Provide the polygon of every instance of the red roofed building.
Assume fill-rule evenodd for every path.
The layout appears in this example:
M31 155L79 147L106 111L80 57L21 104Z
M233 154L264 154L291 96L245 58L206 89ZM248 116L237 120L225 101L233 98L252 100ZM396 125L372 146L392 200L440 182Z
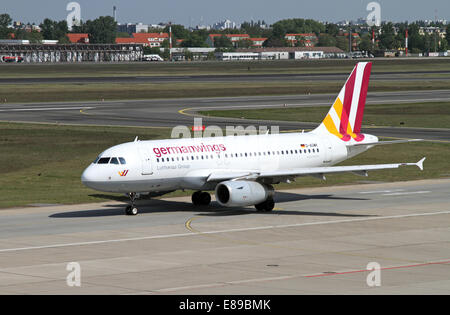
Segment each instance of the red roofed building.
M226 36L232 43L234 47L238 47L238 42L242 40L250 40L253 42L252 47L262 47L262 43L268 38L251 38L250 35L246 34L210 34L207 39L206 42L210 47L214 47L214 40L219 37L224 36Z
M116 43L119 44L132 44L136 43L136 39L134 38L116 38Z
M161 47L163 41L165 40L169 40L169 34L167 33L132 33L133 37L131 38L116 38L116 43L122 43L143 44L144 46L157 47Z
M81 43L86 44L84 43L89 43L89 34L85 33L68 33L67 36L70 42L73 43Z
M358 50L358 46L360 41L360 37L358 33L352 33L352 50ZM343 37L347 40L347 43L349 38L349 33L347 32L348 33L343 33Z
M303 47L313 47L318 43L318 39L315 33L300 33L298 34L287 34L285 35L285 39L290 43L292 47L296 46L299 41L305 46Z
M252 47L255 48L257 48L262 47L263 43L268 39L266 38L250 38L250 39L253 43Z

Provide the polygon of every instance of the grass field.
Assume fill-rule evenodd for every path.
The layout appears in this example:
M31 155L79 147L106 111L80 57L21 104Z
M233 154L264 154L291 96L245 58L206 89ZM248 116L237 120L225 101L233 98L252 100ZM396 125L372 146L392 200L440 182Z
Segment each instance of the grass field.
M258 61L222 62L166 62L162 63L152 62L120 63L44 64L0 64L0 75L4 78L13 78L26 77L30 78L43 77L82 77L127 76L203 75L220 74L278 74L289 73L293 74L316 73L347 73L351 71L355 63L364 60L344 60L292 60ZM426 58L420 59L392 58L394 59L374 59L373 73L382 72L428 71L437 71L450 70L449 58L430 59Z
M153 139L170 137L170 129L89 127L62 126L46 124L30 124L0 123L0 171L2 175L0 182L0 207L6 207L36 203L73 203L99 201L95 196L95 192L83 186L80 181L81 171L90 164L97 155L107 148L116 144L131 141L138 135L141 139Z
M113 100L134 99L181 98L194 97L224 97L266 95L293 95L338 92L343 85L343 81L303 82L302 83L285 81L263 82L228 82L166 83L156 84L152 83L134 84L117 84L109 83L87 84L50 84L14 85L4 84L0 85L0 103L6 103L29 102L48 102ZM397 82L393 81L371 81L370 92L385 91L408 91L450 89L450 80L424 80L420 81Z
M113 145L133 140L137 135L141 140L166 138L170 137L171 129L155 128L97 127L87 126L74 126L39 124L0 123L0 171L2 175L0 179L0 207L10 207L34 204L69 204L87 202L98 202L111 199L126 199L119 195L97 192L83 186L80 181L81 172L100 152ZM419 143L377 147L345 163L348 164L368 164L402 162L415 162L426 155L425 169L422 173L416 167L411 167L370 173L369 179L349 174L329 176L326 182L310 177L299 178L297 182L290 185L282 184L278 188L288 188L356 183L362 180L385 181L392 181L446 177L450 176L448 160L450 153L450 144L423 142ZM188 192L175 192L170 195L190 194Z
M104 82L88 83L43 83L39 82L16 84L0 83L0 103L31 102L93 101L100 100L143 99L193 97L208 97L301 94L338 92L343 84L343 80L309 81L266 80L264 81L241 78L234 81L176 82L151 83L147 82L137 83L108 83ZM0 64L0 78L31 78L100 77L179 76L212 75L221 75L306 74L334 73L348 75L358 60L288 60L284 61L222 62L122 63L40 64ZM450 89L450 78L448 73L440 73L439 71L450 71L450 58L441 59L390 59L375 60L372 73L385 72L392 73L388 80L372 80L369 91L398 91ZM420 73L405 73L406 71L416 71ZM429 75L428 71L438 71ZM408 80L413 78L418 80Z
M382 126L440 128L450 128L450 101L448 102L408 103L371 105L365 106L363 125L368 126ZM310 107L285 107L265 109L243 110L227 110L199 111L199 114L207 116L213 116L265 120L295 121L320 123L324 118L331 106L312 106Z

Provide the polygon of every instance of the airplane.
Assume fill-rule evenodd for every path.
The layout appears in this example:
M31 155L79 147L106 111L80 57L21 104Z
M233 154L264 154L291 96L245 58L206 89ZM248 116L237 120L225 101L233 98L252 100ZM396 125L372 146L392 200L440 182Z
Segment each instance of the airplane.
M158 196L171 191L188 189L196 191L192 194L192 203L196 206L205 206L210 204L211 198L209 191L214 191L216 200L222 207L241 207L254 206L257 211L272 211L275 205L273 185L282 182L289 182L303 176L313 176L325 179L325 174L351 172L357 175L367 176L367 171L398 168L402 166L416 166L422 171L425 157L416 163L403 163L345 166L332 166L362 153L377 145L401 143L422 140L418 139L381 141L374 135L360 133L372 65L372 62L359 62L354 68L321 124L310 132L294 133L175 139L141 141L137 140L113 146L102 153L82 173L81 182L92 189L106 192L125 193L132 203L125 208L125 215L135 215L139 212L135 204L136 199L143 196Z

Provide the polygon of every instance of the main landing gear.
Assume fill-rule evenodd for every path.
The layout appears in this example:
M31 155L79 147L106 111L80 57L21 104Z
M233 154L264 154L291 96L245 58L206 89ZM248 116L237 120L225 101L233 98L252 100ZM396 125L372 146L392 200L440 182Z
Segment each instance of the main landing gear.
M271 198L269 198L263 202L259 204L255 205L255 209L256 208L258 212L269 212L273 210L275 204L273 199Z
M138 211L139 210L135 207L134 202L136 199L136 193L129 193L127 194L130 199L131 203L131 205L128 205L125 209L126 216L127 215L137 215Z
M210 194L206 192L197 191L192 194L192 201L193 205L198 206L206 206L210 204L211 200L211 196Z

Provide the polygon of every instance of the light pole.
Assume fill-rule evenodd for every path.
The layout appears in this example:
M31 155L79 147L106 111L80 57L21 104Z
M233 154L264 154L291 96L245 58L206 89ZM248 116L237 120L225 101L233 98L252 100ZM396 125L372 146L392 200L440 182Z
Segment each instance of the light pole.
M408 55L408 29L406 29L405 40L405 52L407 58Z

